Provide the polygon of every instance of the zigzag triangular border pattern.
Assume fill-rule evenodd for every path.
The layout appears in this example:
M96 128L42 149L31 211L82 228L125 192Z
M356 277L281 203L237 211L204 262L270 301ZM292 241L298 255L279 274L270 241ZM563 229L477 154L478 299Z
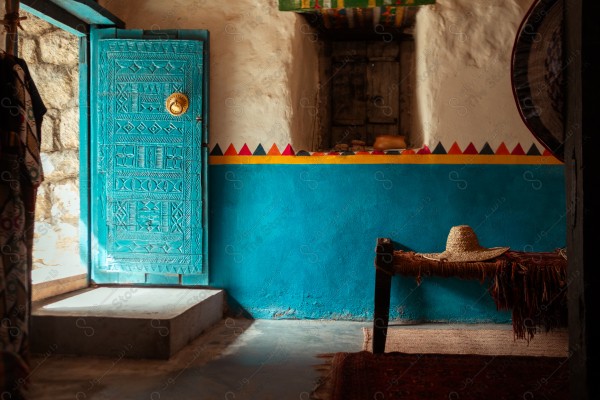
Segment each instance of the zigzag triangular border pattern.
M420 148L400 150L387 150L381 151L377 150L343 151L319 151L313 152L305 150L295 151L290 143L281 147L285 150L281 151L277 144L273 143L267 152L262 144L258 144L253 153L245 142L237 151L233 143L229 144L224 152L218 143L215 144L209 154L211 156L311 156L337 155L347 156L356 155L488 155L507 156L511 155L516 156L543 156L554 157L545 147L541 153L539 147L533 142L526 152L521 144L517 143L511 151L504 142L500 143L494 152L493 148L486 141L479 151L472 142L469 142L463 151L458 143L455 140L447 151L442 142L438 142L432 151L429 146L424 145Z

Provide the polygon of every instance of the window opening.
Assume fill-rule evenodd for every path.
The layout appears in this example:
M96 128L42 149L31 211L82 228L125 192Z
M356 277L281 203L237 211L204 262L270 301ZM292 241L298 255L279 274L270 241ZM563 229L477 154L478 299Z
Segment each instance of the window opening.
M382 136L391 137L402 148L411 147L411 132L414 126L415 88L415 49L413 33L417 8L407 7L401 19L374 19L366 13L356 12L354 16L332 21L317 13L307 13L303 15L309 25L314 28L320 40L320 100L319 127L315 143L316 151L365 151L373 150L376 139Z
M373 146L377 137L383 135L407 136L410 130L412 91L410 60L414 52L412 41L405 40L397 42L367 41L331 42L330 91L330 107L331 123L329 141L329 147L338 150L364 150Z
M36 203L36 217L34 234L32 279L34 286L32 294L34 300L68 289L69 285L61 284L62 288L50 288L50 282L66 278L79 277L79 285L85 284L87 268L80 260L80 241L79 142L80 129L79 117L79 38L72 34L45 21L21 9L21 14L27 18L21 22L23 29L19 31L19 57L26 61L33 79L48 111L44 117L42 126L41 155L44 174L44 180L39 188Z

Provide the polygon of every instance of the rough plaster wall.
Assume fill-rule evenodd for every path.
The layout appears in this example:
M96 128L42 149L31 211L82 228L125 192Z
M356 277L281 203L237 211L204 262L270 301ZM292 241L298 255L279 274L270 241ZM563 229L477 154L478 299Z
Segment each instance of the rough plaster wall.
M416 28L418 114L421 122L423 143L433 147L440 141L449 145L455 140L464 147L471 141L479 148L487 141L494 150L503 141L510 150L520 142L527 152L527 144L538 143L521 120L513 97L510 74L511 53L517 30L532 0L438 0L435 5L422 8L417 15Z
M38 190L36 205L36 219L33 254L34 260L34 268L46 265L78 264L79 258L79 109L78 74L78 38L22 10L20 14L28 18L21 23L24 29L19 31L19 56L26 61L33 79L48 110L43 120L42 131L42 159L44 171L44 181Z
M253 150L258 143L285 145L291 142L296 150L315 148L314 137L319 122L316 115L320 108L318 88L318 46L301 16L290 12L279 12L275 0L262 1L242 0L230 5L207 0L185 1L134 0L126 2L106 0L99 2L125 21L128 28L159 29L208 29L211 34L211 139L211 146L218 142L222 147L232 143L238 148L245 142ZM510 78L510 57L517 29L532 0L438 0L436 5L423 7L418 13L415 32L417 67L417 108L415 130L411 135L412 144L434 146L440 141L448 145L455 141L464 147L472 141L479 149L486 141L495 149L502 141L511 149L520 142L525 148L532 143L539 144L521 120L514 101Z
M126 2L105 0L98 2L124 21L128 29L207 29L210 33L210 147L217 143L223 148L232 143L238 148L246 142L252 152L259 143L269 145L273 143L283 147L291 142L296 149L308 147L312 132L310 107L303 107L303 98L313 99L312 91L318 84L316 65L316 44L311 43L301 31L300 16L290 12L279 12L277 0L241 0L229 3L206 0L173 0L168 2L160 0L131 0Z

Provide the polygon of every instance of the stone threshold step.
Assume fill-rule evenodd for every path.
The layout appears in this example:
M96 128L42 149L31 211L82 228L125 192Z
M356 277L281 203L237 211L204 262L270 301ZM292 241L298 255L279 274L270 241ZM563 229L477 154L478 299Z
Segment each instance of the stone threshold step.
M92 356L102 356L128 358L168 359L207 329L223 318L225 296L222 289L124 287L99 287L85 289L33 303L32 308L30 343L32 352L38 354L53 353Z
M86 288L88 287L88 275L86 270L79 265L62 265L60 266L45 266L34 269L31 274L32 284L31 290L32 294L32 301L38 301L63 294Z

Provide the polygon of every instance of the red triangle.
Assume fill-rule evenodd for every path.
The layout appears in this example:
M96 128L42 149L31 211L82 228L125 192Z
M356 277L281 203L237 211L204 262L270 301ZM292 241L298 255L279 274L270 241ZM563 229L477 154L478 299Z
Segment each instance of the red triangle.
M315 152L310 155L315 156L322 156L326 154L327 153L321 152Z
M247 144L244 144L242 148L240 150L238 154L239 155L243 155L245 156L252 155L252 153L248 147Z
M367 155L371 154L367 151L359 151L355 152L355 155Z
M475 147L472 142L471 142L464 151L463 154L471 154L469 155L476 154L474 155L479 154L476 148Z
M370 153L373 155L383 155L385 154L384 151L378 150L374 150Z
M521 145L519 144L517 144L511 153L513 155L524 155L526 154L523 149Z
M407 149L403 150L401 154L404 155L411 155L415 154L415 151L411 149Z
M276 155L281 155L281 154L276 144L273 144L271 148L270 149L267 154L271 156Z
M226 151L225 151L224 155L227 156L232 156L237 155L237 152L233 144L230 144Z
M431 152L427 145L425 145L416 153L419 154L431 154Z
M282 153L282 155L287 156L291 156L295 155L295 153L291 145L289 144L288 144Z
M543 156L554 156L549 150L545 149L544 148Z
M447 153L448 154L462 154L462 152L460 148L456 142L455 141Z
M504 142L502 142L495 152L496 155L509 155L510 153Z
M340 153L336 151L332 151L328 153L326 154L328 155L340 155Z

